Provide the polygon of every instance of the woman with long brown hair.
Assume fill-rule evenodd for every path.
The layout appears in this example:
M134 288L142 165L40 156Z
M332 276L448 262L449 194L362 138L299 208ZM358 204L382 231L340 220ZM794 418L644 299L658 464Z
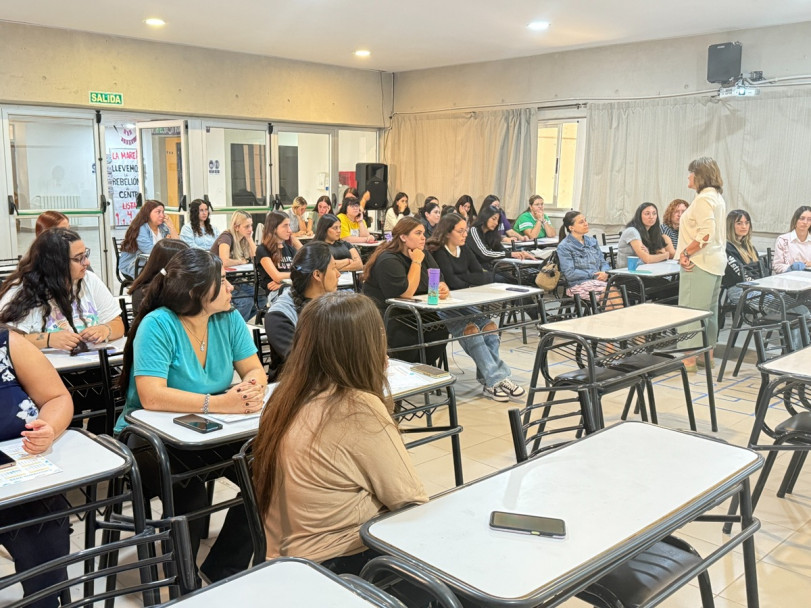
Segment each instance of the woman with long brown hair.
M425 241L425 228L419 220L409 216L401 219L393 228L391 241L379 245L365 265L363 279L363 293L375 300L382 317L387 307L386 300L392 298L411 298L415 295L428 293L428 268L439 268L431 254L424 251ZM392 315L386 328L390 347L394 349L416 345L418 338L416 331ZM445 351L445 344L426 348L426 363L435 363ZM449 333L444 328L424 332L424 341L428 343L446 339ZM419 350L414 348L393 352L397 358L415 362L420 361ZM444 281L439 283L439 299L446 299L450 293Z
M271 211L266 216L262 242L257 249L255 262L257 266L260 290L258 303L260 309L264 308L268 302L273 302L279 294L284 280L289 279L292 261L295 254L301 247L301 243L292 233L289 217L285 213L277 211Z
M163 238L180 238L172 222L166 222L165 207L162 202L150 199L144 202L141 208L132 221L126 232L120 247L119 268L122 275L131 278L135 278L135 262L138 255L148 256L156 243Z
M254 446L253 476L259 514L264 518L268 557L288 556L306 558L320 563L336 573L357 573L373 555L363 546L359 532L361 525L386 510L396 510L408 504L427 502L427 497L392 418L393 406L386 378L386 341L380 317L369 298L349 292L323 293L304 307L297 323L293 346L277 385L264 412Z

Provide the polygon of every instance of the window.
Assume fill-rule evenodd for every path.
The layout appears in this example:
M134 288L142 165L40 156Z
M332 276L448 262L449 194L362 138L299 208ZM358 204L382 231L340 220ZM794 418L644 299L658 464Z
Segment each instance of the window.
M579 191L578 169L582 155L578 147L578 134L582 132L580 120L538 123L538 138L535 192L543 196L548 207L562 209L572 209L575 205Z

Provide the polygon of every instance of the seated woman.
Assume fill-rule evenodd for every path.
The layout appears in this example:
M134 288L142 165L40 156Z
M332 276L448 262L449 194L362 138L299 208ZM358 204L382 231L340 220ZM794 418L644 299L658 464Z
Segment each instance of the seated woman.
M751 241L752 228L750 215L746 211L737 209L728 212L726 224L727 236L726 252L728 264L722 282L722 287L726 289L727 299L731 304L737 304L744 288L737 285L742 282L762 278L762 271L759 256Z
M509 380L511 370L499 355L500 340L497 333L480 334L480 332L495 332L499 329L495 323L483 314L468 321L454 320L452 316L480 314L480 310L472 307L466 309L439 314L454 337L467 336L461 340L462 348L475 361L477 379L482 384L484 394L496 401L508 401L511 396L518 397L525 393L524 389ZM465 219L454 212L442 218L426 246L432 253L450 289L462 289L492 282L492 275L484 271L473 253L465 247L468 231Z
M219 257L225 267L230 267L253 263L256 252L256 246L253 240L253 229L252 218L247 212L237 211L232 214L229 229L222 232L211 246L210 253ZM254 302L254 287L249 284L243 284L235 287L233 291L233 302L235 307L240 313L245 321L249 320L255 313ZM266 226L265 231L269 231Z
M428 268L439 268L431 254L423 251L425 244L425 230L422 224L412 217L405 217L397 224L392 232L392 240L378 246L364 267L363 283L363 293L373 299L383 317L388 305L385 300L392 298L411 298L415 295L428 293ZM418 338L416 331L399 320L398 316L392 315L386 328L389 348L394 349L416 345ZM435 364L445 352L445 345L428 346L425 350L425 363ZM413 362L420 362L420 348L393 351L392 357ZM444 328L438 328L424 333L424 339L426 343L447 339L448 333ZM446 299L450 293L444 281L439 284L439 299Z
M360 255L357 250L352 244L340 239L340 234L341 226L340 221L335 215L327 214L319 221L314 238L315 241L322 241L329 245L332 256L335 260L337 269L341 272L350 272L362 270L363 266Z
M232 289L219 258L199 249L187 249L176 254L154 278L144 297L141 309L131 328L125 350L119 386L126 399L124 411L117 421L115 432L120 432L128 425L124 416L138 409L205 415L209 413L249 414L262 409L267 381L251 336L238 312L231 308ZM229 509L221 532L200 570L213 582L247 568L253 551L243 506ZM140 438L129 436L128 443L136 454L147 498L159 495L160 475L155 455ZM209 505L204 480L193 478L175 486L173 490L176 514L184 514ZM201 451L170 451L171 459L180 466L200 466ZM193 551L195 556L203 533L203 520L194 518L189 524ZM217 462L228 450L238 451L241 441L231 446L218 446ZM242 381L232 386L235 371Z
M795 212L791 221L789 233L778 236L775 245L772 263L773 272L780 273L811 268L811 238L809 238L809 228L811 228L811 206L800 206Z
M530 240L529 237L524 236L515 231L507 218L506 214L501 207L500 199L496 196L492 194L484 198L479 212L480 216L486 208L494 207L499 213L499 220L497 226L498 233L503 241L508 242L515 240L524 241Z
M125 332L118 303L101 279L89 270L89 250L75 231L53 227L37 237L18 265L17 270L6 279L0 288L0 322L8 324L24 332L27 340L40 349L53 348L70 352L82 343L99 344L122 337Z
M177 239L179 236L173 224L166 221L165 208L162 202L155 200L147 200L133 219L120 246L119 269L122 275L131 279L135 278L136 260L139 255L148 256L156 243L163 238Z
M40 214L37 218L35 226L35 235L38 236L47 229L54 228L70 228L69 218L58 211L48 210Z
M398 221L404 217L411 214L408 196L405 192L398 192L386 212L384 222L384 232L391 232Z
M529 207L516 219L515 230L520 234L531 240L556 236L554 227L551 223L549 216L544 213L544 199L539 195L534 195L529 198Z
M314 225L311 220L307 218L307 210L308 204L304 197L299 196L294 199L291 207L287 212L290 222L290 229L294 237L303 236L312 236Z
M561 272L568 282L567 295L572 296L577 295L588 301L590 291L600 296L604 295L607 285L609 264L605 259L596 238L588 236L589 226L585 217L581 212L573 210L565 214L559 236L557 251ZM621 307L619 295L612 290L606 308Z
M363 217L363 211L357 198L352 197L348 197L344 199L337 216L341 224L341 230L340 239L354 243L370 243L375 241L375 237L370 234Z
M617 268L626 268L629 255L639 257L642 264L650 264L664 261L675 257L675 250L670 238L662 233L658 219L658 210L654 204L645 202L638 207L632 219L621 234L617 250Z
M661 228L662 233L670 238L673 245L674 249L678 246L678 239L681 216L689 206L688 202L682 199L675 199L668 204L663 217Z
M336 291L340 274L328 247L325 243L315 240L301 247L294 257L291 275L292 287L281 294L271 306L264 320L264 324L270 348L271 360L269 377L271 381L277 378L290 352L298 317L303 307L310 301L326 293Z
M132 300L133 315L137 315L146 290L154 278L177 253L190 247L182 240L177 240L165 239L158 242L155 246L144 268L128 290Z
M47 358L23 337L7 326L0 325L0 441L22 438L22 448L29 454L42 454L48 451L56 438L67 428L73 413L73 405L69 394L58 374ZM70 527L68 518L64 517L14 531L0 534L0 543L13 559L15 572L20 573L70 553ZM67 506L64 496L59 495L0 510L0 526L12 525L57 511ZM23 585L24 597L29 596L43 589L67 580L67 570L61 570L34 577ZM26 605L35 608L56 608L59 604L57 596L50 596Z
M217 228L212 226L210 219L211 213L210 204L202 199L194 199L189 206L189 222L184 225L180 233L180 238L190 247L206 250L210 250L215 241L219 237L220 232Z
M288 216L280 211L270 211L266 217L262 243L256 250L256 262L259 279L259 309L265 308L268 302L273 302L278 296L283 285L283 281L290 278L290 271L293 257L302 245L292 233Z
M465 194L459 197L459 198L454 206L456 213L465 218L469 226L471 226L477 215L473 199L470 195Z
M317 199L314 212L310 212L310 217L311 225L313 228L317 227L318 222L323 215L333 213L332 204L329 196L323 195Z
M522 251L508 251L504 249L501 237L498 231L498 226L500 219L500 209L488 206L483 208L476 218L470 230L470 240L469 245L482 266L488 270L492 270L493 263L507 257L522 259L535 259L532 254Z
M387 346L381 318L369 298L350 292L335 292L316 298L302 310L292 349L279 382L270 399L253 446L254 452L253 479L257 494L257 508L265 524L268 558L287 556L304 558L320 563L332 572L357 574L374 553L364 547L359 533L362 525L379 514L429 500L412 464L392 415L394 404L384 388L388 386L386 375ZM407 222L417 222L407 217L394 228L396 232Z
M441 211L440 206L436 197L430 196L425 199L423 207L418 210L419 220L425 230L425 235L428 239L432 234L441 217Z

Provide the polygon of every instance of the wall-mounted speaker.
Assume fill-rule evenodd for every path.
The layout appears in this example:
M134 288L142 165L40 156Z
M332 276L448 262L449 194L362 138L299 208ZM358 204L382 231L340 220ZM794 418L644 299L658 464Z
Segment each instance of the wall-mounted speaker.
M723 84L738 78L741 74L742 45L738 42L728 42L709 46L708 53L707 80L711 83L716 83Z
M368 190L370 194L370 198L366 206L366 210L371 210L384 209L387 205L388 201L387 197L388 187L388 168L386 164L378 163L356 163L356 176L358 193L362 196L364 192Z

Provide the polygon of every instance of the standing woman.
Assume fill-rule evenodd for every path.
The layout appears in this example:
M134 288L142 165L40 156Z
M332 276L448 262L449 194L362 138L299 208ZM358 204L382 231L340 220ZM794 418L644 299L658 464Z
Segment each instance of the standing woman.
M776 240L772 268L775 273L782 273L797 270L804 270L811 267L811 238L808 233L811 226L811 206L800 206L793 215L790 226L791 232L779 236Z
M340 238L341 224L339 219L335 215L327 214L320 220L313 241L324 241L330 248L332 256L335 260L337 269L341 272L362 271L363 265L359 251L350 243Z
M189 206L189 223L185 224L181 230L180 237L188 246L209 251L219 235L219 230L212 226L210 219L211 213L211 208L209 203L202 199L194 199Z
M641 263L650 264L664 261L675 257L675 250L669 237L662 234L658 218L658 211L655 205L649 202L645 202L640 205L631 220L621 234L617 250L617 267L622 268L627 267L628 256L635 256L640 258Z
M134 278L136 257L140 255L148 256L156 243L163 238L180 238L172 223L166 221L165 208L162 202L155 200L146 200L140 210L132 221L126 232L120 248L119 269L124 277Z
M459 198L454 206L456 213L465 218L469 226L471 226L477 215L473 200L470 195L465 194L459 197Z
M680 218L680 235L678 251L681 268L678 305L701 310L711 311L712 315L707 322L707 338L710 346L714 348L718 333L718 307L721 282L727 264L726 251L726 205L722 196L723 182L718 165L711 157L701 157L688 164L688 188L696 190L697 196ZM703 345L699 334L685 343L683 347L699 348ZM695 369L696 357L684 359L685 368Z
M425 235L428 239L432 234L435 227L438 223L441 217L441 211L440 206L436 197L430 196L427 197L423 206L419 211L420 220L425 230Z
M384 226L384 232L391 232L398 221L404 217L410 215L409 201L407 193L402 192L398 192L394 198L393 202L387 210L385 215Z
M372 302L364 296L348 292L322 294L303 309L290 356L263 415L254 444L253 480L257 495L257 509L265 524L268 558L286 556L310 559L337 573L359 573L365 563L377 554L365 548L360 535L360 526L383 512L396 510L410 504L427 502L428 498L406 450L392 414L394 408L386 376L386 342L382 322Z
M415 295L427 294L428 288L428 268L439 268L430 253L424 252L425 240L425 230L423 224L411 217L405 217L397 224L392 232L392 240L378 246L364 267L363 293L372 298L378 307L381 317L385 314L388 298L411 298ZM401 322L397 315L392 315L386 328L390 349L417 345L418 336L416 330ZM426 363L434 364L445 351L445 343L426 348ZM393 357L413 362L420 362L420 351L416 348L394 352ZM424 341L428 343L447 339L448 333L443 327L424 333ZM450 292L445 282L439 282L439 298L445 300Z
M294 236L312 236L313 232L313 225L310 219L306 218L308 203L303 197L299 196L294 199L291 207L287 213L290 220L290 229Z
M283 285L283 281L290 278L290 271L293 257L297 250L301 248L301 244L296 237L292 235L289 216L279 211L270 211L266 217L262 244L256 249L256 261L259 279L260 294L259 299L259 309L265 308L267 301L273 302L277 297Z
M679 231L681 217L690 204L682 199L675 199L668 204L663 217L663 222L661 227L662 233L670 238L673 245L674 249L678 247Z
M551 223L549 216L544 213L544 198L536 194L529 197L529 208L516 219L515 230L520 234L532 240L538 238L555 237L555 228Z
M211 246L210 253L219 257L224 267L237 266L252 263L256 254L256 246L253 240L253 233L252 218L247 212L237 211L232 214L229 229L222 232ZM246 321L252 317L255 312L253 298L254 293L253 286L248 284L244 284L233 287L233 304ZM265 227L266 234L269 229Z

